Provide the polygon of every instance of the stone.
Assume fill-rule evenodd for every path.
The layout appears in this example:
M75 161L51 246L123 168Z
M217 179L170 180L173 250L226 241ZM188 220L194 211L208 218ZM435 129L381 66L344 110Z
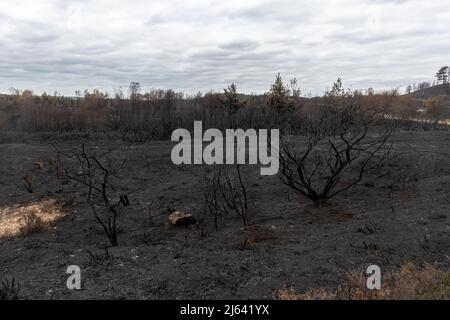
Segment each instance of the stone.
M182 211L175 211L169 215L169 220L170 224L177 226L189 225L192 224L196 223L196 220L193 214L181 212Z

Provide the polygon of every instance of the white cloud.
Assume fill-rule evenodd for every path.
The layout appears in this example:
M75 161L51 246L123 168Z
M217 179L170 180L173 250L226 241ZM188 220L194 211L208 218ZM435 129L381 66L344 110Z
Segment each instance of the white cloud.
M127 86L130 81L139 81L144 89L152 87L174 88L192 93L211 89L220 90L233 80L242 92L262 92L267 90L276 72L281 72L285 78L298 77L304 92L320 93L339 76L343 77L347 86L362 88L373 86L380 89L406 85L411 82L431 79L436 69L450 62L450 44L446 39L450 38L450 3L446 0L427 2L416 0L352 0L318 1L292 0L279 1L259 0L246 1L180 0L161 1L87 0L78 1L62 0L45 0L41 1L18 0L4 3L0 7L0 91L5 91L10 87L29 88L39 92L57 90L65 94L72 94L76 90L99 88L106 90Z

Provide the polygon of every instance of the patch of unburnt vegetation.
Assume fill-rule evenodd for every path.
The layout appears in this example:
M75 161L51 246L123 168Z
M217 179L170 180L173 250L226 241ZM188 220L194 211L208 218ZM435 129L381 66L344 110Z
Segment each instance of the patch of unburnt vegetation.
M27 212L21 219L21 223L20 234L24 236L34 233L36 233L45 230L49 227L49 223L44 220L41 216L35 212L31 211L33 212Z
M353 272L348 274L346 283L336 289L320 288L311 290L304 293L296 293L293 288L284 288L275 292L273 296L275 299L286 300L378 300L431 300L442 299L446 300L450 299L450 269L442 270L428 264L421 268L410 262L404 265L398 272L393 272L388 274L384 277L381 289L377 290L371 290L367 289L366 278L364 274Z
M25 236L47 230L52 226L54 222L63 217L65 214L59 202L54 199L31 202L33 203L12 206L0 207L0 238L9 237L17 235Z

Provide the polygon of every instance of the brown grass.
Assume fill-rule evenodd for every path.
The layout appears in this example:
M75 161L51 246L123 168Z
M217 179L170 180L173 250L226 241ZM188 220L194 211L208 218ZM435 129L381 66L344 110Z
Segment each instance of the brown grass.
M46 221L38 214L34 211L30 211L32 212L28 212L20 219L21 221L20 234L24 236L46 230L49 226L49 223Z
M56 200L52 199L27 204L23 204L5 207L0 207L0 238L22 235L25 236L32 233L39 232L49 229L53 223L55 221L61 218L64 214L61 209L61 207Z
M382 288L379 290L370 290L366 288L366 279L364 275L352 272L348 275L346 283L334 290L322 288L311 290L301 294L296 293L293 288L285 288L275 291L273 295L274 299L285 300L387 300L450 300L450 268L444 271L438 269L431 265L427 264L422 268L417 267L414 263L407 263L397 272L387 274L383 279Z

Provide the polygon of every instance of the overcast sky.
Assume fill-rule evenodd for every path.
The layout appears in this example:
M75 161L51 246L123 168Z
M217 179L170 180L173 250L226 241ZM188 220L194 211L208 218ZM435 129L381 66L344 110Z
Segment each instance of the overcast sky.
M154 88L172 88L190 93L212 89L219 90L234 81L240 92L266 92L278 71L284 79L297 78L304 94L321 94L339 75L347 86L355 89L372 87L382 89L406 85L415 81L432 80L437 68L450 63L450 0L425 1L421 0L286 0L282 1L262 0L169 0L162 1L136 0L20 0L10 1L2 0L0 7L0 92L6 92L10 87L31 89L38 93L58 91L72 96L75 91L96 88L111 91L115 88L126 89L131 81L140 82L143 90Z

